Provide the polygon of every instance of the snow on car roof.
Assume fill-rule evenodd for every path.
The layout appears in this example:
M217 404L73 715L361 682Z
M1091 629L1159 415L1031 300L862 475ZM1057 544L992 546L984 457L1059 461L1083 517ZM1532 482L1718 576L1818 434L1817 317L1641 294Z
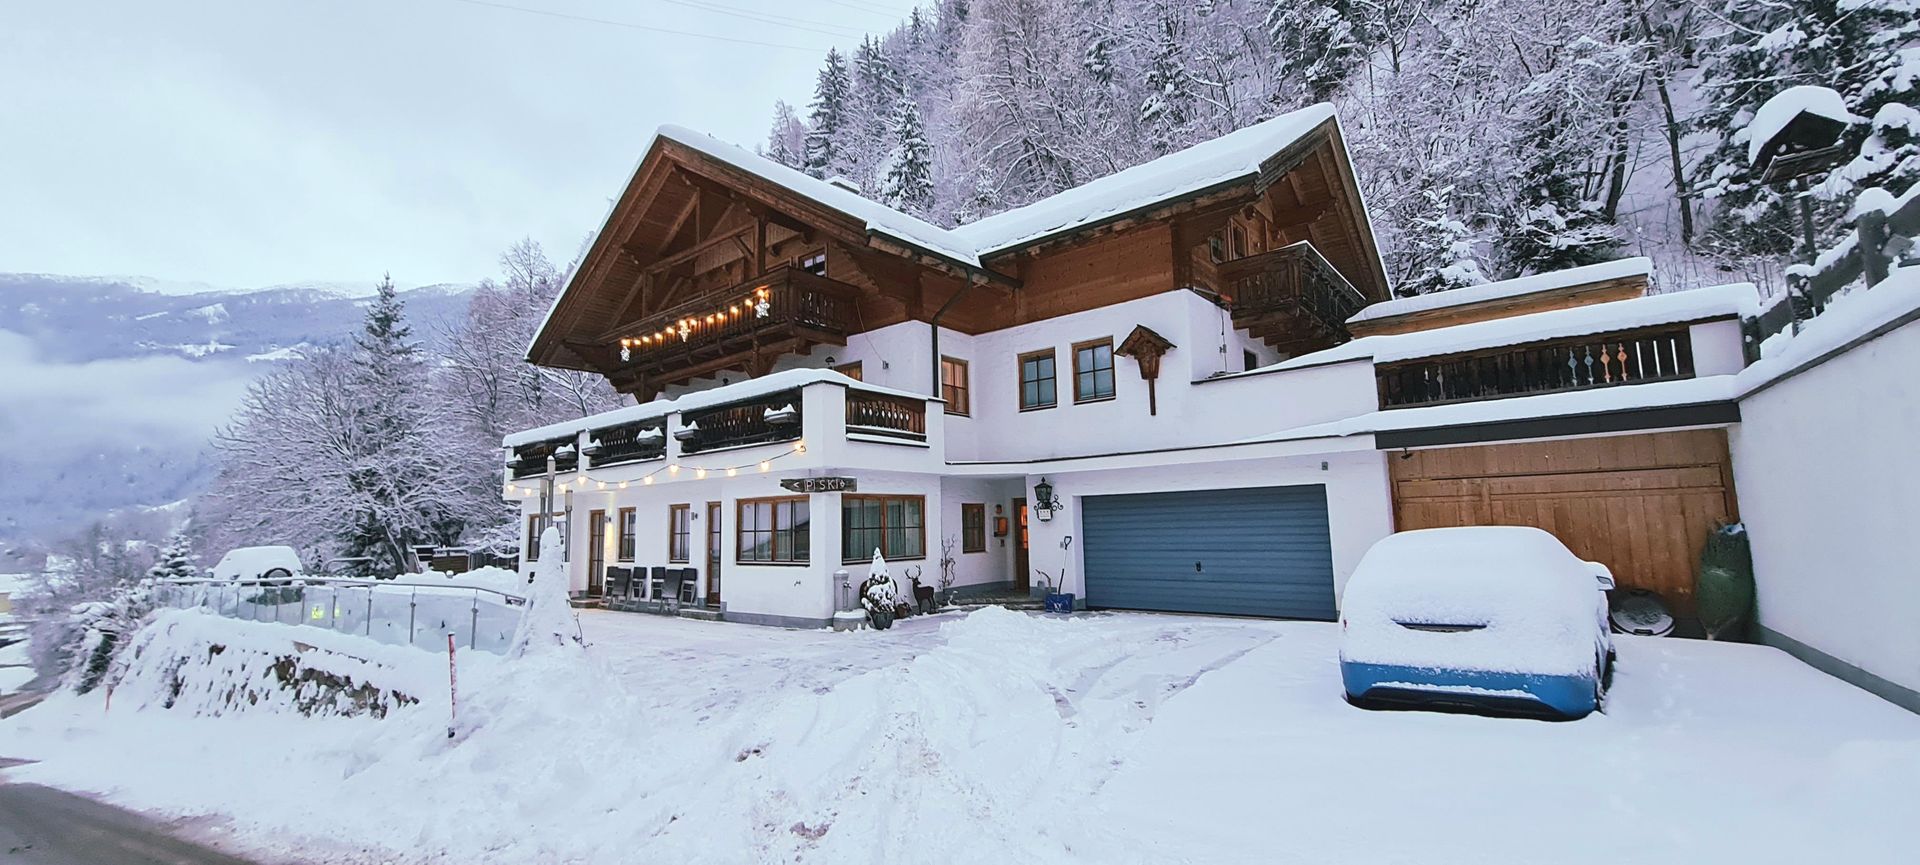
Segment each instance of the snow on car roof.
M1613 261L1403 298L1398 298L1371 304L1346 321L1353 323L1514 297L1634 276L1649 276L1652 271L1651 258L1633 257Z
M285 568L296 574L305 569L293 547L280 545L235 548L227 552L213 568L215 579L249 579L275 568Z
M1589 566L1573 555L1554 535L1535 527L1485 526L1415 530L1387 536L1366 552L1347 585L1340 604L1347 629L1342 658L1372 663L1446 665L1479 670L1568 674L1592 668L1599 586ZM1479 626L1479 630L1440 634L1407 628L1401 622Z

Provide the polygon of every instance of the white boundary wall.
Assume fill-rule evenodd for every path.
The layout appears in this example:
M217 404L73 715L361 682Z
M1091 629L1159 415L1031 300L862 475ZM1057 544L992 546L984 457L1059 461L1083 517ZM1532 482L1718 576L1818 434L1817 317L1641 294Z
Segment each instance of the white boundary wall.
M1750 532L1755 558L1758 616L1765 638L1825 670L1920 712L1920 558L1912 540L1915 514L1920 513L1920 388L1920 321L1913 321L1751 394L1740 403L1742 422L1732 431L1731 446L1742 517Z

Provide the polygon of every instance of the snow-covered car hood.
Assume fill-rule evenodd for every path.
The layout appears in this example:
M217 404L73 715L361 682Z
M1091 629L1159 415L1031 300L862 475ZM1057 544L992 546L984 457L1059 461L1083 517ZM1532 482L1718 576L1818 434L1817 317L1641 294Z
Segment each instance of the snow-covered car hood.
M1433 668L1562 675L1592 671L1598 643L1604 639L1596 612L1601 597L1590 564L1578 559L1548 532L1525 527L1475 527L1420 530L1391 535L1370 549L1347 584L1343 599L1342 661ZM1472 629L1446 632L1411 628L1406 625L1468 626Z

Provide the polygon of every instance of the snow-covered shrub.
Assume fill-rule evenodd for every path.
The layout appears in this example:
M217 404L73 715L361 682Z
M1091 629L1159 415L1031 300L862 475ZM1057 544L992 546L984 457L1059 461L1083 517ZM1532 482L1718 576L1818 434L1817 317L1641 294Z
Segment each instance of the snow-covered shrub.
M897 602L897 591L887 563L877 549L869 569L869 576L861 585L859 594L862 606L870 613L885 611L890 612L895 609Z
M78 693L84 694L115 678L123 665L116 658L129 636L138 630L155 608L150 581L118 587L109 599L80 603L70 609L66 631L73 643L68 653L73 665L67 669L63 684Z

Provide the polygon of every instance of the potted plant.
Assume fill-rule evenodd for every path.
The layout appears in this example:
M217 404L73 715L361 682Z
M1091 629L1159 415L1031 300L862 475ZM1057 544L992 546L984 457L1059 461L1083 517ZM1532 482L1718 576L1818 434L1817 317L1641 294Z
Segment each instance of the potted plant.
M897 613L896 589L886 562L876 548L868 577L861 585L859 595L861 605L867 612L870 623L875 629L882 630L890 628Z

